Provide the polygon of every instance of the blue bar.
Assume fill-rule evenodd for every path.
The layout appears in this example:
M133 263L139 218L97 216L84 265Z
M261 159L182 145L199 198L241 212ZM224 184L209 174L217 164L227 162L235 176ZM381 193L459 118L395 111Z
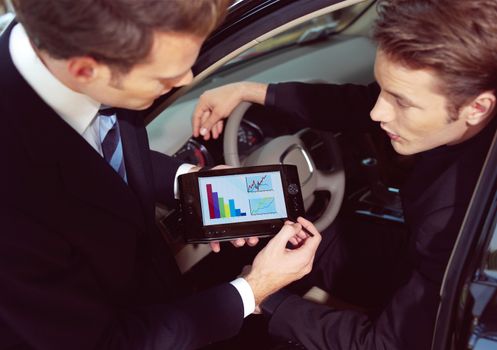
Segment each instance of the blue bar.
M229 203L230 211L233 217L234 216L238 216L238 213L236 209L235 208L235 204L233 199L229 199Z
M213 198L214 210L215 218L220 218L221 216L220 217L219 203L218 194L217 192L213 192Z

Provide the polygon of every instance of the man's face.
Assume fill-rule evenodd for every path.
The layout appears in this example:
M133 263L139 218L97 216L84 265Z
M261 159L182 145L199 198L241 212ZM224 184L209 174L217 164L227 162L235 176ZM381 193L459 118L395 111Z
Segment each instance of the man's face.
M191 69L197 57L204 38L182 33L156 33L152 50L146 62L135 65L126 75L113 76L111 69L104 65L99 65L98 78L94 80L84 88L83 93L104 104L116 107L139 110L148 108L158 97L168 92L173 88L189 84L193 77Z
M405 155L413 154L435 148L442 145L455 144L464 140L467 127L465 119L462 115L457 116L457 120L451 120L447 108L449 100L436 90L438 79L431 70L413 70L391 60L378 49L375 65L375 77L381 88L381 92L375 105L370 114L372 119L380 123L382 129L387 133L396 152Z

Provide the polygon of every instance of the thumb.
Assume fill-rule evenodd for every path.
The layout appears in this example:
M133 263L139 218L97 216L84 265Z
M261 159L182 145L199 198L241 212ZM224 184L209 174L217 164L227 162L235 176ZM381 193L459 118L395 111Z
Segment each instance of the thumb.
M286 247L286 245L290 239L296 235L301 229L301 225L297 223L293 223L291 224L285 224L278 233L279 234L275 235L271 241L273 241L275 245Z
M211 250L215 253L221 252L220 251L220 243L218 241L214 241L209 243Z
M205 113L204 114L200 120L199 131L202 136L211 131L211 130L217 122L223 119L223 117L218 111L214 109L209 112Z
M202 95L197 102L197 103L193 112L193 118L196 119L200 119L203 114L212 110L213 109L211 105L207 102L202 99Z
M199 136L199 131L205 119L207 119L211 112L209 109L200 109L197 105L197 109L194 113L192 119L192 127L193 133L195 137Z
M301 245L297 248L299 249L292 250L293 255L294 254L311 257L311 262L313 258L320 243L322 238L320 234L318 233L312 237L308 237L303 240Z

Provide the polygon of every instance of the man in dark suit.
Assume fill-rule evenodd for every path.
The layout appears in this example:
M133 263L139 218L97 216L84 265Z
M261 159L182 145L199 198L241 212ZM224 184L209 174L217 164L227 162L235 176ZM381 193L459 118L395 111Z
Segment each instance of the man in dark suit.
M376 82L368 86L286 83L270 85L246 82L226 86L203 93L193 118L194 135L218 136L222 121L240 101L248 101L278 108L286 112L289 117L319 129L358 132L379 126L384 130L396 152L403 155L415 155L416 165L400 190L409 243L404 246L390 242L372 242L366 233L353 233L353 237L364 237L363 241L352 241L347 233L335 227L325 233L311 274L305 277L309 285L317 285L342 298L367 306L367 310L342 310L312 303L286 291L274 294L261 304L264 313L270 316L269 331L275 335L303 345L306 349L413 349L429 349L439 301L439 293L445 269L496 127L497 53L497 3L492 0L383 0L379 2L379 16L374 29L374 37L378 45L375 67Z
M195 169L149 149L142 111L151 105L156 98L173 88L189 83L192 77L191 69L204 38L222 18L228 3L224 0L203 0L192 2L180 0L102 1L14 0L18 23L13 23L0 38L0 116L1 120L0 157L2 164L0 191L0 349L191 349L236 334L245 316L269 294L309 272L320 237L311 224L302 219L297 224L287 224L256 258L252 270L242 278L187 297L176 264L155 225L154 206L157 201L174 206L174 184L178 175ZM290 253L286 251L286 243L302 240L306 243ZM308 240L300 225L305 225L317 235ZM105 109L102 105L120 107L116 110ZM274 263L279 261L284 262L284 269Z

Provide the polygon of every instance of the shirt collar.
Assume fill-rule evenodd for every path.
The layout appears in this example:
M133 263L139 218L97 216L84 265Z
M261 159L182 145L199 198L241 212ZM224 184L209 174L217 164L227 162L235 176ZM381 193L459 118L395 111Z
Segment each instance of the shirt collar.
M74 91L67 87L54 76L43 63L34 50L28 37L22 25L19 23L13 29L10 35L10 44L9 48L11 57L16 68L27 82L46 104L47 104L67 123L80 134L83 134L95 116L100 106L100 103L85 95Z

